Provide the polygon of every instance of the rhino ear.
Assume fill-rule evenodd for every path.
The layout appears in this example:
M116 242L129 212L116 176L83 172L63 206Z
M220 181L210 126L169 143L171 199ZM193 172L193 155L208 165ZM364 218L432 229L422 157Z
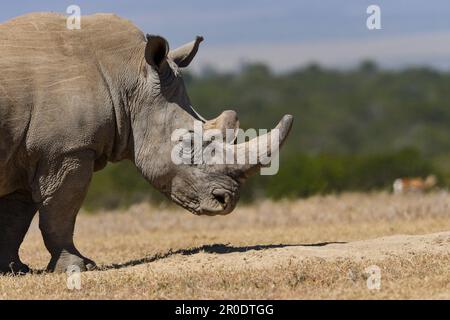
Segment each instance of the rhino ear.
M166 60L169 50L169 48L167 40L160 36L152 35L147 34L147 44L145 50L145 58L147 63L159 69Z
M171 51L169 52L169 56L179 67L183 68L188 66L195 56L198 50L199 46L199 44L205 39L201 36L197 36L195 40Z

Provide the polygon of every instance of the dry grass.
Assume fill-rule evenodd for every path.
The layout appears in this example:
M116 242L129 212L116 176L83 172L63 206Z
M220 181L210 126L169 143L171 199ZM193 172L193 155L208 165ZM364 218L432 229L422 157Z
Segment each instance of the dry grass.
M176 208L153 208L145 204L135 206L124 212L100 212L94 215L80 214L77 225L76 242L80 250L99 264L103 270L82 274L82 290L72 291L66 289L66 275L44 274L40 273L19 277L0 277L0 299L84 299L225 298L285 298L289 299L330 298L334 299L365 298L450 298L450 232L424 237L394 237L358 242L351 241L401 234L414 235L450 231L450 196L444 193L397 196L381 193L369 194L345 194L341 196L314 197L306 200L274 202L266 201L256 205L238 207L234 213L225 217L197 217ZM21 250L21 258L36 270L42 270L49 260L35 220ZM374 263L382 269L382 286L380 290L367 290L365 268ZM323 244L327 242L350 242L346 244Z

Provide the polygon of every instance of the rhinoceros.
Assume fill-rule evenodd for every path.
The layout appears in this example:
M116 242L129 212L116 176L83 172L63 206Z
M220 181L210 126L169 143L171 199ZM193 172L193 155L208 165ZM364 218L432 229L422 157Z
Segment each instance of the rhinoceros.
M194 110L187 95L180 70L188 66L195 56L203 38L198 36L195 40L174 50L169 50L168 42L161 36L144 34L131 22L111 14L99 14L81 17L81 29L69 30L65 15L50 13L33 13L10 20L0 25L0 272L26 273L30 270L19 258L19 248L35 214L39 211L39 225L46 247L51 255L47 268L48 272L65 272L68 267L76 266L85 271L95 268L95 263L81 254L74 244L73 238L75 222L94 172L103 169L108 162L131 160L146 180L180 206L198 215L228 214L233 210L239 198L239 190L246 179L262 166L262 162L238 164L175 164L171 159L171 152L176 142L170 138L174 130L182 128L191 131L196 121L201 121L205 127L221 129L237 128L238 120L235 111L225 111L215 119L207 121ZM278 124L280 145L286 139L293 121L292 116L286 114ZM237 147L251 148L256 143L256 139L233 144ZM231 141L222 141L229 146Z

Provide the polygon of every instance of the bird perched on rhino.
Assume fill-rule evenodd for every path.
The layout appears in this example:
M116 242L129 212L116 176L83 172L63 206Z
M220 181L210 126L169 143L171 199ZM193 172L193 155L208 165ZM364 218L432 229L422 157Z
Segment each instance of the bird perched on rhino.
M235 111L226 111L216 119L206 121L192 108L179 69L187 67L193 59L203 38L199 37L178 49L170 50L166 40L159 36L145 35L130 22L114 15L102 14L81 17L81 30L68 30L65 16L51 13L37 13L19 17L0 25L0 272L26 272L30 269L19 259L19 248L35 214L39 211L39 225L46 247L52 256L46 269L63 273L70 265L85 270L94 269L95 263L81 254L75 246L73 238L76 216L82 204L94 171L101 170L108 163L127 159L132 160L145 179L177 204L198 215L228 214L234 209L239 198L239 190L246 179L263 165L262 160L255 163L215 164L195 163L179 165L171 161L171 152L176 142L171 140L171 133L183 127L190 133L198 120L207 128L236 129L238 123ZM252 150L258 143L256 138L239 144L234 141L215 141L225 150ZM277 127L279 134L279 145L286 139L292 124L292 116L285 115Z

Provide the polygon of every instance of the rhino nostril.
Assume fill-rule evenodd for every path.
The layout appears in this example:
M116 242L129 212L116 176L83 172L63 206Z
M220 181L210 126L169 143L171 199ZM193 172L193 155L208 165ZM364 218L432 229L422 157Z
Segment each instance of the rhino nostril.
M216 201L218 201L222 206L226 207L227 203L229 202L230 196L229 192L225 190L221 189L217 189L213 191L213 195Z
M225 204L225 196L223 195L215 195L215 199L220 203L223 205Z

